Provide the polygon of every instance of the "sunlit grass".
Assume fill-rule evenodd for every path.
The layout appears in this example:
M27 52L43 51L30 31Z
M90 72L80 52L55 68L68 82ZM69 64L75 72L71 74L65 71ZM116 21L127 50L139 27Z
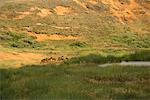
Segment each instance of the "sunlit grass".
M2 100L31 99L39 99L37 100L44 99L78 99L82 100L89 99L148 99L150 96L149 91L150 93L150 82L150 68L148 67L124 66L126 67L118 66L112 66L104 68L101 68L96 65L83 65L85 66L77 65L69 65L71 66L62 65L58 66L54 65L44 65L42 66L28 66L18 69L2 69L0 70L1 78L1 90L0 95L2 99Z

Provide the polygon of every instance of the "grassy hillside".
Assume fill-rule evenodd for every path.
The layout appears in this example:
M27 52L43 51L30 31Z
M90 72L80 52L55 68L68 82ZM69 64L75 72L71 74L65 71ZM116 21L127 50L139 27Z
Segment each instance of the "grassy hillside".
M41 100L54 99L73 100L71 99L84 100L97 100L102 99L106 100L127 99L139 99L146 100L150 98L150 67L142 66L121 66L113 65L105 68L99 67L99 64L106 63L112 63L124 61L150 61L150 5L149 0L0 0L0 99L5 100L36 99Z
M144 0L145 1L133 1L135 0L127 1L122 0L116 1L112 0L111 1L98 0L97 2L93 0L71 0L67 1L63 0L47 0L43 2L42 0L34 1L36 0L22 0L24 1L16 0L6 0L1 3L0 10L0 45L2 55L9 55L15 48L15 54L25 52L37 54L37 52L42 52L44 56L37 59L44 59L46 55L46 57L51 57L64 56L70 58L77 56L85 56L91 54L109 55L109 53L113 53L115 55L122 55L146 49L146 50L150 48L150 38L149 12L148 2ZM16 61L16 59L8 59L0 61L1 62L9 62ZM28 64L23 62L20 64ZM10 53L4 52L6 50ZM26 59L30 59L28 56ZM40 60L35 62L39 62L40 64Z

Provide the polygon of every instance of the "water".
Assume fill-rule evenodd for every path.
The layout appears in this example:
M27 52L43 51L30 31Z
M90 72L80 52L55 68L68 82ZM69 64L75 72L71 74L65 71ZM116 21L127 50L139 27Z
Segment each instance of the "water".
M134 61L126 62L124 61L120 63L114 63L102 64L98 66L101 67L107 67L112 65L116 65L127 66L149 66L150 68L150 62L140 61Z

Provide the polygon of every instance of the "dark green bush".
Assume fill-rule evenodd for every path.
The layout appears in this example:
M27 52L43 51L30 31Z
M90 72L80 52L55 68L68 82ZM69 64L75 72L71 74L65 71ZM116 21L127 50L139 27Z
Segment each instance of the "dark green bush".
M82 48L87 46L88 45L84 42L76 42L71 44L70 45L70 46L75 47L81 47Z
M74 64L83 64L92 63L96 64L107 63L114 63L124 61L150 61L150 51L136 51L136 52L126 55L119 57L112 55L104 56L100 55L92 54L86 56L78 57L74 57L66 62L65 63L69 64L73 63Z
M96 64L99 63L97 64L101 63L105 63L116 62L120 62L122 58L123 57L116 57L112 55L105 56L93 54L91 54L86 56L80 57L75 57L71 59L67 62L65 63L75 63L80 64L84 63L82 64L89 63L94 63Z
M136 52L128 55L123 58L127 61L150 61L150 51L139 51L141 52Z

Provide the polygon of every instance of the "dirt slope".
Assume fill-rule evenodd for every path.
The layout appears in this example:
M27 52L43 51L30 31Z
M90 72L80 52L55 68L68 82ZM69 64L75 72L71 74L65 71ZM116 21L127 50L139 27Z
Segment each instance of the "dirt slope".
M128 21L131 22L136 19L137 19L142 16L150 16L150 1L148 0L83 0L85 1L81 0L47 0L45 1L41 0L35 1L37 0L9 0L6 2L13 2L17 4L18 3L27 3L25 4L30 6L31 7L27 7L27 10L23 12L20 12L14 11L19 15L14 18L17 19L22 19L34 13L36 13L37 16L44 17L49 16L52 14L62 15L78 13L87 13L87 12L92 14L93 12L100 13L109 13L113 16L117 18L119 22L124 23L124 21ZM0 17L8 17L8 13L1 11ZM14 5L11 4L13 10ZM4 2L2 2L1 5L4 5ZM34 8L34 10L31 10L31 8ZM20 7L23 8L23 5Z

